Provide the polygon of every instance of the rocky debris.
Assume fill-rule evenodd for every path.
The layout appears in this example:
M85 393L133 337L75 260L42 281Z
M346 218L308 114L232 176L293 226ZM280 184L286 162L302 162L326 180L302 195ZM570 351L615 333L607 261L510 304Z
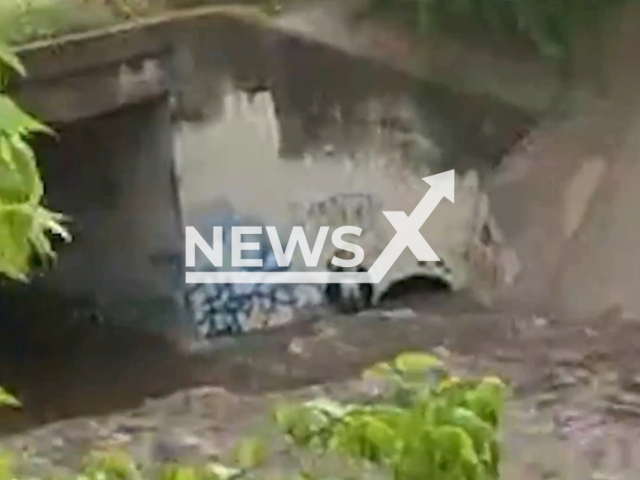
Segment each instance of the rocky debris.
M585 355L580 352L565 350L559 350L561 351L552 352L550 356L552 362L556 365L568 367L585 367Z
M523 354L521 350L517 349L507 349L499 348L494 351L493 356L496 360L504 362L518 362L522 360Z
M624 424L607 417L604 414L588 410L564 409L554 417L557 435L564 440L568 440L577 446L579 451L587 462L592 478L604 478L632 479L637 477L637 461L632 454L635 448L636 434L632 433Z
M620 378L620 382L621 388L627 391L636 393L640 394L640 374L625 375Z
M192 463L205 463L218 460L221 452L212 442L206 442L197 436L188 434L184 432L175 431L157 437L152 444L151 458L154 462L161 463L175 463L179 462Z
M323 153L328 156L333 156L335 153L335 146L331 144L325 144L323 148Z
M451 353L449 349L448 349L443 345L436 347L432 350L433 354L440 358L441 359L447 359L451 357Z
M404 319L411 318L416 318L415 312L411 309L398 309L394 310L390 310L379 312L385 319L394 320Z
M550 381L550 389L560 389L568 387L572 387L581 384L587 384L590 380L590 373L584 370L580 369L561 368L552 368L549 373Z
M607 410L616 416L640 418L640 394L631 392L619 391L614 393L610 394L605 397L607 404Z
M138 409L104 417L74 419L59 422L22 434L6 437L0 440L2 447L19 454L20 471L30 472L37 477L41 476L39 472L47 473L79 469L89 452L122 449L131 453L136 461L143 465L172 462L181 462L191 464L202 464L217 460L232 448L238 435L246 429L245 423L247 419L255 422L268 404L267 399L247 398L231 394L223 389L207 387L180 392L168 397L148 401Z
M554 392L546 392L534 398L535 404L537 409L543 409L547 407L555 405L561 400L558 394Z

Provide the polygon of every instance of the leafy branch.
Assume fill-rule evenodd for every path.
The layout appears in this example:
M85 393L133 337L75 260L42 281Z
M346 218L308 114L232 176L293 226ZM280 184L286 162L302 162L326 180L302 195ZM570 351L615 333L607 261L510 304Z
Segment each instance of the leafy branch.
M8 81L11 74L26 75L25 70L20 60L8 47L0 43L0 272L10 278L23 281L27 280L31 265L31 260L34 254L44 258L55 258L49 235L54 234L68 241L71 237L62 224L66 218L61 214L51 211L43 206L44 188L40 175L35 154L29 143L34 134L54 134L51 129L22 110L5 92Z
M316 400L279 409L276 413L276 422L294 446L310 449L321 455L332 452L384 468L392 472L393 480L494 480L499 478L501 418L504 400L504 385L497 378L465 379L449 376L438 359L422 353L405 353L391 362L378 364L364 374L383 379L389 387L381 398L370 404L344 404L326 399Z

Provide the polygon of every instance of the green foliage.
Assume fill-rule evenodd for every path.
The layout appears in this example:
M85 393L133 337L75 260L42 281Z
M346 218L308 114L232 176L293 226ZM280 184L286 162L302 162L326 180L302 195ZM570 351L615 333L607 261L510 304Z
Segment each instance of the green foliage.
M166 480L233 480L243 475L243 470L227 467L219 463L214 463L198 466L194 466L174 464L167 464L144 467L137 464L127 452L120 450L109 450L98 452L93 452L85 458L82 474L76 480L141 480L145 479Z
M504 399L504 385L496 378L462 380L448 375L438 359L422 353L408 353L400 356L392 362L375 365L364 375L381 378L388 387L383 395L375 401L364 404L345 404L325 399L314 400L303 404L280 408L276 413L276 421L293 445L309 449L319 454L335 452L356 460L361 460L391 470L394 480L490 480L499 478L500 456L500 423Z
M64 218L61 214L53 212L43 206L44 188L40 176L34 151L28 143L34 134L40 133L51 134L52 130L22 110L4 91L11 73L25 74L22 63L7 47L0 44L0 273L17 280L26 280L34 253L43 257L55 257L48 234L54 233L69 241L69 233L60 225Z
M20 407L20 402L12 395L4 389L5 388L0 387L0 407Z
M328 454L339 454L353 464L378 467L383 472L389 472L391 480L495 480L499 478L501 421L505 392L505 385L496 378L463 379L449 375L439 359L426 354L409 352L398 356L395 360L374 365L364 375L381 381L385 388L382 394L357 403L341 403L324 398L283 406L275 410L275 422L296 454L311 453L321 460ZM256 471L268 461L267 443L261 437L249 437L240 443L235 451L235 467L229 467L217 462L201 466L189 466L174 464L140 467L125 450L95 451L87 457L82 472L75 480L248 480L266 477ZM14 479L12 457L0 455L0 480ZM321 477L309 468L299 473L294 480L315 480Z
M413 26L420 31L431 28L439 28L449 26L451 20L462 19L471 19L498 34L515 34L524 36L534 41L544 55L556 58L564 58L568 56L572 39L578 30L582 28L596 29L609 11L626 0L373 0L374 6L403 12L414 22Z
M61 35L82 32L111 26L128 19L133 15L138 13L137 0L110 0L106 1L80 0L9 0L0 3L0 41L13 45L24 44L32 41L50 39Z
M83 476L90 480L142 480L142 476L140 470L133 460L130 455L123 451L117 450L111 451L98 451L90 453L84 460Z
M253 468L262 464L267 460L267 450L263 441L257 437L251 437L242 441L237 448L235 454L236 462L240 468L245 470Z

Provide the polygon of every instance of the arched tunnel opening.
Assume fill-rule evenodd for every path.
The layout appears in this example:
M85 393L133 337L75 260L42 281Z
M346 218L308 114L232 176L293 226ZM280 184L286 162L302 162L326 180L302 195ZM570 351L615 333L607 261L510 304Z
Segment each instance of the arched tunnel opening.
M407 302L412 304L420 300L428 301L428 299L436 296L440 298L453 296L453 291L450 283L440 277L424 275L414 275L400 280L390 285L380 297L379 304L382 306L390 304L401 304Z

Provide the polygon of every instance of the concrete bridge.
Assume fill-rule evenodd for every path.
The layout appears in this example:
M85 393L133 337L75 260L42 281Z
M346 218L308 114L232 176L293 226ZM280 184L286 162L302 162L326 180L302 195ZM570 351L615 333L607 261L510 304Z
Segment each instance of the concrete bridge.
M427 167L489 170L533 122L531 114L490 97L456 92L312 40L268 27L252 9L205 9L175 16L26 46L19 50L30 76L12 87L22 105L56 127L58 138L38 140L37 146L51 207L72 217L73 244L61 246L58 266L29 288L57 294L89 315L95 311L106 318L167 333L191 334L192 323L184 305L183 226L227 200L240 210L282 220L284 204L294 199L272 194L286 190L291 182L303 185L308 174L297 172L308 156L340 158L367 149L371 132L384 126L393 131L388 144L372 147L376 156L426 158ZM243 183L240 177L255 169L256 177ZM345 180L344 189L360 188ZM419 120L405 112L421 111ZM400 208L412 200L393 201ZM391 187L382 182L377 190L386 191ZM437 158L424 152L437 149Z

